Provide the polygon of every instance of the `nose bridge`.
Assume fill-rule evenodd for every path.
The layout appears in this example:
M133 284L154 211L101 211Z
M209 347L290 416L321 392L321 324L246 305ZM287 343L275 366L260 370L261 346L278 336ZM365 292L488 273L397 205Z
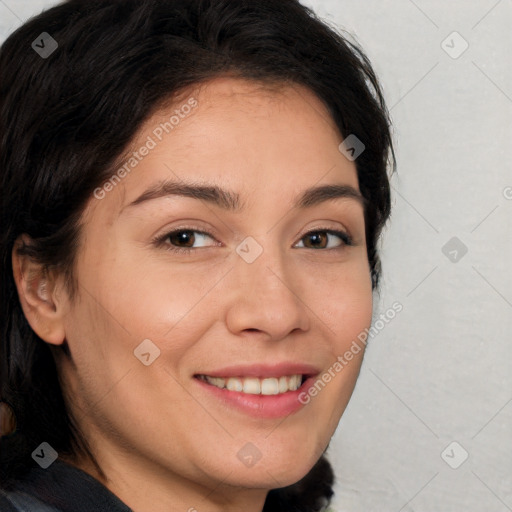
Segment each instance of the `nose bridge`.
M284 337L295 329L308 329L308 322L307 309L298 295L297 282L293 283L292 268L286 264L286 257L276 243L270 246L270 237L267 237L267 243L264 247L253 239L246 240L236 249L239 257L236 261L234 272L237 289L232 302L228 316L231 328L238 331L247 329L264 331L273 338L278 339Z
M262 244L251 237L247 237L236 249L241 261L237 261L237 272L240 278L251 285L251 289L262 296L270 295L271 297L275 297L281 294L285 295L289 294L293 295L289 281L290 268L286 272L286 257L282 252L278 245L277 241L273 241L272 236L268 234L264 236L258 237Z

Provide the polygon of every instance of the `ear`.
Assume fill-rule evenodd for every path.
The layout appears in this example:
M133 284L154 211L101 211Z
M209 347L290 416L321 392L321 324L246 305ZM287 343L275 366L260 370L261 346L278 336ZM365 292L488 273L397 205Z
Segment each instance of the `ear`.
M54 345L61 345L65 339L65 334L63 318L64 308L64 303L59 300L57 277L54 272L50 272L41 264L35 261L28 255L19 254L18 250L24 243L28 245L30 238L26 235L21 235L14 244L12 255L12 261L13 273L21 305L25 316L32 329L42 340Z

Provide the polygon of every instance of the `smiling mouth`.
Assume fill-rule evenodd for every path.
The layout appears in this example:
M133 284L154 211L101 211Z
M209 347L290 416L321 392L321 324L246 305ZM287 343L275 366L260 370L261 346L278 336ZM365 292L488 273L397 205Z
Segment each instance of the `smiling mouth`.
M267 378L245 377L215 377L204 375L197 375L196 378L220 389L254 395L278 395L298 390L308 377L307 375L295 374L295 375Z

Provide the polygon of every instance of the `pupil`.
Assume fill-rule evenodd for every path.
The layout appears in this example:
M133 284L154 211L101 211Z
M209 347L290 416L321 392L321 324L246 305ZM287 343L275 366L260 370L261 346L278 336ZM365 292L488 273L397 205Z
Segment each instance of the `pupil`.
M194 238L190 231L181 231L183 232L179 232L173 237L178 240L177 241L178 244L186 244L187 247L193 245L194 239Z
M316 233L309 236L310 240L312 243L312 245L317 246L322 245L322 241L325 239L325 235L324 234Z

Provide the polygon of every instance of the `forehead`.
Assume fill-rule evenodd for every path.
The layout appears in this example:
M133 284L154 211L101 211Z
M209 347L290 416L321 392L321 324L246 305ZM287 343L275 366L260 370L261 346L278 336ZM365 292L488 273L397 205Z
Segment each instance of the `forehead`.
M143 189L157 182L170 179L212 183L228 186L242 194L253 196L263 187L267 193L281 196L288 191L294 195L298 189L308 187L322 181L348 184L358 189L356 166L340 154L338 147L342 137L322 101L310 90L297 84L264 84L223 76L184 91L171 102L163 105L141 126L125 154L118 161L116 169L126 168L122 178L107 197L113 209L121 209Z

